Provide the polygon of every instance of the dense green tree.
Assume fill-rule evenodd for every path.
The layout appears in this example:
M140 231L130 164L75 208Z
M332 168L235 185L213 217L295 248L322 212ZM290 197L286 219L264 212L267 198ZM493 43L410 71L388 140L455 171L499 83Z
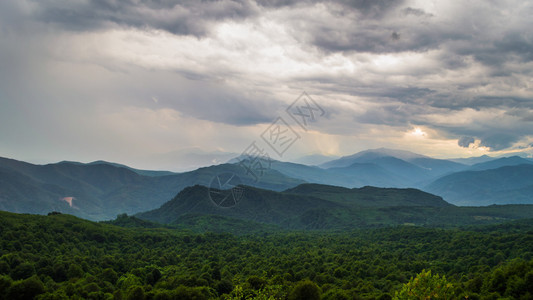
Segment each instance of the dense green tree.
M125 298L124 294L122 290L116 290L113 294L113 300L123 300Z
M56 282L60 282L68 279L67 271L68 273L68 266L66 263L60 262L55 262L52 268L52 277Z
M4 260L0 260L0 275L9 274L11 269L8 263Z
M222 280L218 282L216 286L216 289L219 295L232 293L233 288L233 284L228 280Z
M319 300L320 298L320 290L318 286L313 282L308 280L306 280L296 284L296 285L291 292L289 296L289 300Z
M126 299L129 300L144 300L146 297L145 292L142 286L131 286L126 296Z
M247 280L247 282L251 289L259 290L265 287L266 283L267 283L265 279L258 276L250 276Z
M153 285L160 279L161 279L162 275L158 268L153 268L152 271L147 274L147 276L146 280L148 284Z
M112 284L114 284L116 283L118 279L118 275L116 271L111 268L107 268L103 270L101 274L101 279L104 281L106 281Z
M10 288L12 284L12 279L8 276L0 276L0 299L5 299L5 296Z
M20 299L21 300L33 299L38 295L45 293L45 289L43 284L38 277L35 276L22 280L14 282L6 294L6 299L16 300Z
M323 295L322 299L325 300L350 300L351 298L347 293L346 291L338 289L331 289Z
M83 269L77 264L71 264L67 272L67 277L70 279L79 278L83 277L84 273Z
M28 278L34 275L35 273L35 268L33 264L28 262L23 262L14 268L11 273L11 277L15 280L24 279Z
M64 291L57 291L53 293L48 293L39 295L37 298L39 300L68 300L69 298L65 293Z
M209 293L204 289L194 288L182 286L180 286L174 291L173 295L174 299L193 300L204 300L209 299Z
M140 279L140 278L133 274L129 273L129 274L122 275L118 280L117 284L119 288L126 290L133 286L140 286L142 283Z

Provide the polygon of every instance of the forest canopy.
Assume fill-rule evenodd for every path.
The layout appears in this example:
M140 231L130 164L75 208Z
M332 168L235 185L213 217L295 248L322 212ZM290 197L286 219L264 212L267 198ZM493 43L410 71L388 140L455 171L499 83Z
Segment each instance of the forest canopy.
M265 231L241 235L207 232L199 233L184 229L160 228L125 228L109 224L96 223L61 214L45 216L27 215L0 212L0 299L68 299L312 299L420 299L421 294L440 299L531 299L533 292L533 219L497 225L444 229L404 226L336 232Z

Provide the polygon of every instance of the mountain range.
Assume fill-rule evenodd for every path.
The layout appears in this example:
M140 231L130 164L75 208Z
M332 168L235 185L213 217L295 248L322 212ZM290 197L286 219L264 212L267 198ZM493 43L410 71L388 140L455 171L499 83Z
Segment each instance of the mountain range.
M300 184L304 181L288 177L272 169L267 171L258 183L248 176L243 168L234 164L225 164L202 168L193 171L176 174L157 176L141 175L139 171L106 163L92 163L86 164L67 162L44 165L36 165L10 159L0 158L0 210L22 213L30 213L45 214L51 211L58 211L72 214L91 220L101 220L114 218L118 213L126 213L131 214L155 208L169 200L186 187L198 184L209 186L217 174L236 174L242 178L241 183L273 190L283 190Z
M362 168L370 173L375 173L371 181L387 178L387 186L420 187L441 175L465 169L465 165L447 160L437 159L407 151L382 148L379 149L367 150L352 155L339 158L320 165L321 168L345 173L363 173L358 170ZM384 175L384 170L387 175Z
M0 209L13 212L45 214L53 210L72 214L91 220L109 220L122 213L135 214L156 209L179 194L183 189L196 185L222 189L225 182L219 178L233 178L237 181L232 184L285 193L306 182L351 189L369 186L385 188L414 188L443 197L445 201L457 205L475 206L497 204L533 204L532 194L533 188L533 161L522 157L497 158L490 160L483 158L482 162L469 165L447 160L433 158L406 151L381 148L359 152L353 155L337 158L316 166L274 160L254 178L235 158L227 163L200 168L193 171L178 173L163 171L140 170L120 164L102 161L85 163L63 161L55 164L38 165L0 157ZM315 196L312 201L332 199ZM340 197L343 193L339 192L327 197ZM375 195L380 195L380 190L374 190Z
M318 166L310 166L288 162L274 161L270 167L292 178L297 178L308 182L347 187L362 187L368 185L382 187L412 187L421 188L440 176L468 168L468 166L454 162L440 159L436 159L406 151L381 148L361 152L329 161Z

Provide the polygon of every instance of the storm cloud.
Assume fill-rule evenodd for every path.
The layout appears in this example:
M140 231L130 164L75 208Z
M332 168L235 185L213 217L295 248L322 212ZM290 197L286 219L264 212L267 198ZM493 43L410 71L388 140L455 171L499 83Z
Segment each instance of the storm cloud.
M63 1L40 1L30 0L25 4L30 7L27 17L44 23L51 24L70 30L84 31L91 30L104 30L116 26L125 26L129 27L161 29L175 34L200 36L206 34L211 22L222 22L228 20L245 18L255 13L249 1L227 0L198 1L190 0L174 1L166 0L144 1L123 0Z
M475 143L475 138L466 136L462 136L464 137L459 138L458 143L459 146L463 147L468 148L470 145Z
M533 140L533 94L531 79L533 75L533 5L529 2L509 0L497 2L474 1L352 0L307 1L271 0L169 1L100 0L86 1L46 0L0 1L0 136L0 155L49 160L76 153L71 159L104 159L107 152L98 145L107 144L116 157L121 158L132 149L139 155L169 152L189 147L239 153L271 122L284 114L285 109L305 90L328 112L295 151L295 155L315 153L343 155L375 146L403 148L441 157L475 155L493 152L531 151Z

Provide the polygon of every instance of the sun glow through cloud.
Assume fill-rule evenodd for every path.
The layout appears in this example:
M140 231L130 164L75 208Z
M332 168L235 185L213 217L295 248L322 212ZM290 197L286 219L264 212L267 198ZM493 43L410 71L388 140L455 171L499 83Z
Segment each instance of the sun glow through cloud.
M428 134L421 129L422 128L417 127L408 132L408 135L419 138L426 137L427 135Z

